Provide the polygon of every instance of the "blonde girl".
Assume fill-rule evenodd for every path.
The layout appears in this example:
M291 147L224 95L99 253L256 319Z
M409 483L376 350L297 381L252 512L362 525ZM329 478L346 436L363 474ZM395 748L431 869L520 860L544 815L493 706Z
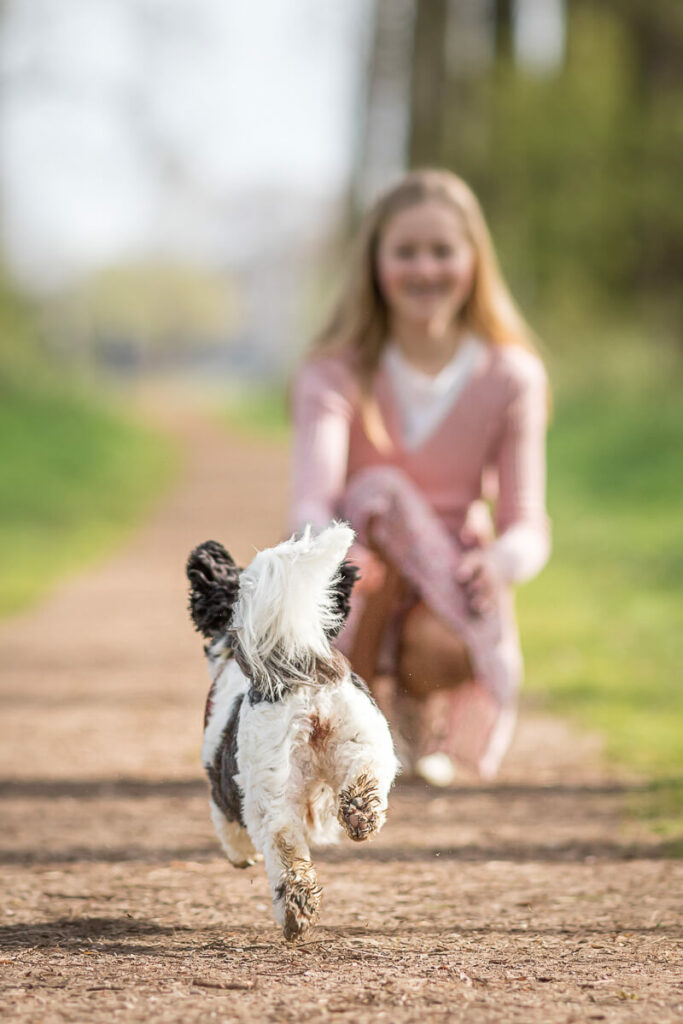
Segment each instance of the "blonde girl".
M349 621L338 643L392 719L406 768L436 785L452 782L459 762L487 778L495 774L512 735L522 664L510 588L538 573L549 556L549 531L545 508L545 428L548 403L546 376L528 329L503 280L479 204L466 183L446 170L413 171L380 198L364 221L346 285L336 310L296 375L293 406L295 430L291 519L294 530L309 522L320 528L335 517L349 520L358 534L352 557L361 570Z

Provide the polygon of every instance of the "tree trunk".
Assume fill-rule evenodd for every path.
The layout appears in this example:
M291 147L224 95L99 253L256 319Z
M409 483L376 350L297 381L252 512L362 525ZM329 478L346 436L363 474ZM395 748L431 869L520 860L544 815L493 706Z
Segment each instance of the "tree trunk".
M449 0L417 0L413 45L409 161L411 166L418 166L440 164L443 158L442 131L446 90L446 43Z
M513 53L513 30L512 26L513 16L513 0L495 0L494 6L495 30L495 40L496 62L507 63L511 61Z
M367 74L364 116L359 132L354 175L352 205L354 215L365 209L378 193L405 170L407 161L408 125L410 90L411 54L415 0L376 0L374 30Z

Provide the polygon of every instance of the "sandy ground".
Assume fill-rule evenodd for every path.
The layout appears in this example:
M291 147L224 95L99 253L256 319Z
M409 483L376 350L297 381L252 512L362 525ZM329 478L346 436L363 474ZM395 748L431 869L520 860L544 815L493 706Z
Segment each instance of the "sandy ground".
M347 842L315 856L325 893L320 925L302 945L286 945L272 921L264 869L236 872L222 857L210 826L206 789L198 762L205 681L200 641L187 622L183 566L191 546L213 536L245 561L255 546L276 542L284 517L288 458L282 447L227 436L187 413L176 413L171 424L185 438L187 457L183 478L148 525L110 562L69 582L37 609L0 627L0 855L3 898L0 907L0 1013L4 1022L281 1021L656 1022L683 1021L683 968L680 919L683 872L656 837L627 824L624 812L641 783L606 771L597 740L527 707L499 782L481 787L467 781L447 791L400 783L394 791L388 822L379 838L364 848Z

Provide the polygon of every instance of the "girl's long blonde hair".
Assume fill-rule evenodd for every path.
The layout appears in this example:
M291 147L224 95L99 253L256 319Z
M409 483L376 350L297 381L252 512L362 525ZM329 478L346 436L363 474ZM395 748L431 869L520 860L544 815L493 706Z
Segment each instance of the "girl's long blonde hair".
M377 253L380 238L390 218L400 211L427 201L440 202L458 212L474 250L475 262L472 290L459 315L459 325L494 345L519 345L535 351L533 334L516 305L503 278L484 217L475 195L466 183L454 174L445 170L425 169L411 172L380 197L364 219L350 265L347 280L332 316L313 342L313 355L349 354L363 392L367 393L389 334L389 312L380 288L377 275Z

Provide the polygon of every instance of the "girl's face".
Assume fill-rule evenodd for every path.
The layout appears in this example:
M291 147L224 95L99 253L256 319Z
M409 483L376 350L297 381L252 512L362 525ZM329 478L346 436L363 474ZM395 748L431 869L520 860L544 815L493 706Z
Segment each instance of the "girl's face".
M394 324L398 320L416 327L429 327L445 330L453 323L471 293L475 266L475 253L459 213L449 206L435 200L429 200L399 211L388 220L380 236L377 255L377 272L379 284Z

